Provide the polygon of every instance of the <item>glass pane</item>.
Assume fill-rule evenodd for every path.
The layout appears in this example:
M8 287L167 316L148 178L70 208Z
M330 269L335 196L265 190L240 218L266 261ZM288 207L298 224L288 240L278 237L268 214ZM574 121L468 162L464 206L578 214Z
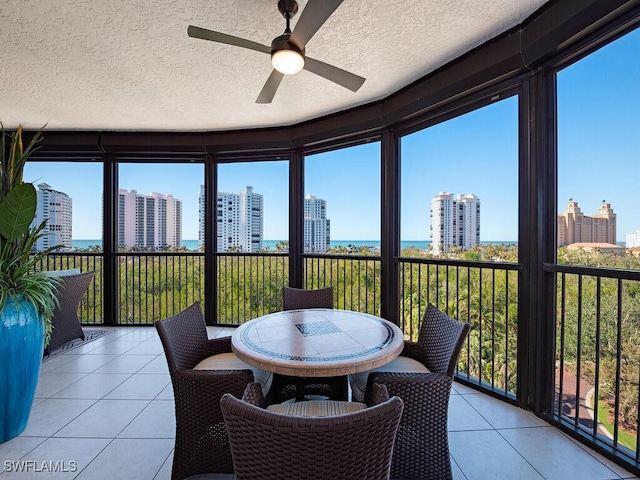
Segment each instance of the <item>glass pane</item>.
M510 261L517 261L518 215L518 111L517 96L509 98L403 137L401 143L401 256L445 255L456 258L489 260L498 258Z
M102 212L103 168L101 163L65 162L43 162L31 161L26 163L24 173L24 181L33 183L37 187L38 203L36 219L39 225L44 219L48 220L45 235L36 245L39 250L56 245L65 246L59 251L83 250L102 251Z
M379 255L381 224L380 220L381 214L380 142L370 143L308 156L305 159L305 253L339 253L372 254Z
M276 251L288 243L289 201L289 176L288 161L258 161L250 162L222 164L218 165L217 214L217 252L242 252L247 253L263 251Z
M216 322L223 324L240 324L258 316L282 309L282 287L289 284L288 275L288 256L284 252L288 251L289 207L289 161L257 161L250 162L222 164L218 165L218 186L216 202L217 234L216 243L218 252L216 286L217 303Z
M404 258L400 263L400 320L406 335L415 340L427 305L431 303L453 317L472 325L468 343L463 348L458 366L458 373L471 381L483 383L502 395L516 394L517 384L518 294L518 267L505 263L518 261L518 98L514 96L478 109L404 137L401 141L401 254ZM432 257L465 261L458 264L418 260L414 257ZM475 266L478 259L492 263Z
M82 323L98 324L103 322L103 270L102 215L103 165L97 162L30 161L25 164L24 181L36 184L38 202L35 223L39 224L46 219L47 223L44 236L36 243L36 248L41 251L46 248L58 245L64 245L42 261L41 270L61 270L72 269L84 272L94 272L94 276L78 310L78 317Z
M199 195L204 176L204 164L186 164L120 163L118 167L119 186L117 208L117 242L119 254L118 270L119 280L118 322L126 324L151 323L155 320L172 316L197 301L203 302L204 282L204 256L198 252Z
M381 147L379 142L365 144L305 157L304 251L309 254L338 254L332 257L306 257L304 265L304 287L309 289L332 286L334 290L334 304L337 308L376 314L380 313L380 286L381 184L381 172L380 163ZM360 258L348 257L357 254Z
M203 182L205 167L201 164L181 164L121 163L119 167L118 228L117 245L120 250L154 251L171 250L197 251L199 234L199 204L200 186Z
M564 421L610 445L627 455L637 457L639 396L638 387L640 300L640 282L632 278L640 268L640 221L636 200L639 182L640 140L638 129L640 113L640 29L618 39L557 73L558 135L558 166L557 229L558 263L598 268L572 268L573 272L557 273L556 326L555 413Z
M640 178L637 167L640 163L640 137L637 126L640 120L640 30L636 30L562 70L557 74L558 108L558 259L560 263L607 266L631 269L640 269L640 261L631 254L625 256L625 247L640 250L640 218L637 213L636 197Z

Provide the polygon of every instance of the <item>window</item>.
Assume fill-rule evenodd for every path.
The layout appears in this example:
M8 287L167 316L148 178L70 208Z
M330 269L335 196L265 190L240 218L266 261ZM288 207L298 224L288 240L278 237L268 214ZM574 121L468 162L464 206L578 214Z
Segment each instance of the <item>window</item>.
M637 214L636 195L639 177L637 173L640 159L640 139L637 126L640 120L640 30L635 30L560 71L557 75L558 133L558 221L557 244L559 248L558 257L560 263L606 265L616 267L638 269L637 263L625 261L625 248L639 248L640 219Z
M517 97L513 96L408 135L401 139L401 256L441 255L447 253L452 245L457 244L462 247L462 255L474 248L482 253L482 244L502 244L510 260L517 261L518 219L518 108ZM463 232L461 239L456 240L454 229L457 219Z
M305 253L368 253L379 255L380 242L381 190L380 165L380 142L374 142L308 156L305 159L305 218L304 222L305 236Z
M38 251L56 245L63 245L62 251L83 250L102 251L102 194L103 184L101 163L91 162L48 162L30 161L25 164L24 181L33 183L37 188L38 201L36 220L38 224L47 219L47 225L44 236L36 244Z
M141 250L146 251L169 250L179 250L198 251L201 225L204 213L200 201L200 186L203 182L204 168L202 164L183 164L120 163L118 176L119 180L119 199L117 207L119 229L117 235L117 247L122 250Z
M238 251L246 253L268 251L276 251L278 245L288 243L289 177L288 161L254 161L237 163L223 163L218 166L217 202L228 204L228 210L219 212L217 239L217 252Z

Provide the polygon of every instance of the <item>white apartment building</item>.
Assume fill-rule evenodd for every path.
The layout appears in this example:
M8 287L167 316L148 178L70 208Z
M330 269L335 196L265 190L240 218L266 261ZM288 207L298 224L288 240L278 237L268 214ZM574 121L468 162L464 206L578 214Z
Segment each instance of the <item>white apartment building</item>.
M72 199L65 193L54 190L47 183L42 183L37 186L36 194L37 198L36 214L31 226L36 227L40 225L44 220L48 220L46 226L42 232L44 235L36 241L35 248L39 251L55 246L60 245L64 246L59 250L68 251L72 249Z
M252 186L247 186L244 190L234 193L218 192L216 204L217 213L217 252L231 251L256 252L263 250L263 195L253 192ZM201 185L200 206L200 239L201 245L204 238L204 190Z
M200 185L200 191L198 205L199 231L198 229L198 245L200 251L204 251L205 229L205 223L204 219L205 211L205 189L204 185Z
M304 203L304 252L325 253L330 245L330 220L326 218L327 211L326 204L326 200L317 198L313 195L308 194L305 198Z
M460 194L454 197L452 193L441 192L430 201L430 231L431 249L435 255L446 253L451 246L459 246L466 250L480 242L480 199L473 194L466 195Z
M118 247L123 248L132 248L162 250L172 247L182 247L182 201L171 196L153 192L146 195L140 194L135 190L120 189L118 204Z
M626 234L626 248L629 248L640 247L640 230L636 230L638 231L631 232Z
M558 214L557 221L557 241L559 247L576 243L605 243L616 244L616 216L610 204L603 200L596 214L592 216L587 216L582 213L577 202L570 198L567 208L563 214Z

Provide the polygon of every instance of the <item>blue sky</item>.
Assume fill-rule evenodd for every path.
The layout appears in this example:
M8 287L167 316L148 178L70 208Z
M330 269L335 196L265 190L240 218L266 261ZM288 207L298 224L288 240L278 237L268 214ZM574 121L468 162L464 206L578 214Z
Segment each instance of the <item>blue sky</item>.
M624 242L626 233L640 229L640 217L635 199L640 179L640 31L635 31L558 73L558 175L558 211L563 212L570 197L576 200L585 215L595 214L602 200L610 202L618 218L617 241ZM439 192L474 194L481 199L481 241L517 241L517 97L512 97L405 137L401 140L401 236L403 240L429 240L429 201ZM380 236L380 142L366 144L307 157L305 165L305 192L327 200L327 210L331 223L331 237L335 240L378 240ZM54 163L28 162L24 180L38 183L43 181L73 198L73 237L77 239L98 239L101 235L102 169L99 163ZM265 197L264 239L286 239L288 235L288 166L286 161L264 161L221 165L218 174L220 191L236 192L249 185ZM156 192L170 194L183 201L183 239L198 239L198 195L204 172L200 164L120 164L120 187L142 193Z
M595 214L602 201L606 200L612 207L617 215L617 242L624 242L626 233L640 230L640 216L637 200L640 177L640 30L636 30L561 71L558 76L558 209L563 212L570 197L576 201L585 215Z
M429 209L431 199L441 192L457 194L473 194L481 199L481 241L517 241L518 146L517 115L518 109L516 96L498 102L404 137L401 144L401 239L429 239Z

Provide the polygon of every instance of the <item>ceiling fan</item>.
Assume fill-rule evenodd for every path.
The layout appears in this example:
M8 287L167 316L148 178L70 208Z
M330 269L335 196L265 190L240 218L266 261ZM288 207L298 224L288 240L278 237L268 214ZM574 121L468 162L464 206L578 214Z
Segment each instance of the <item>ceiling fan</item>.
M325 78L354 92L358 90L366 79L339 68L306 56L305 51L306 44L333 13L344 0L309 0L292 32L290 28L290 20L298 12L298 3L294 0L278 0L278 9L286 20L286 28L283 34L275 38L272 42L271 47L238 37L190 25L187 33L191 37L242 47L271 55L272 64L274 68L257 98L256 103L271 103L284 75L292 75L303 69Z

